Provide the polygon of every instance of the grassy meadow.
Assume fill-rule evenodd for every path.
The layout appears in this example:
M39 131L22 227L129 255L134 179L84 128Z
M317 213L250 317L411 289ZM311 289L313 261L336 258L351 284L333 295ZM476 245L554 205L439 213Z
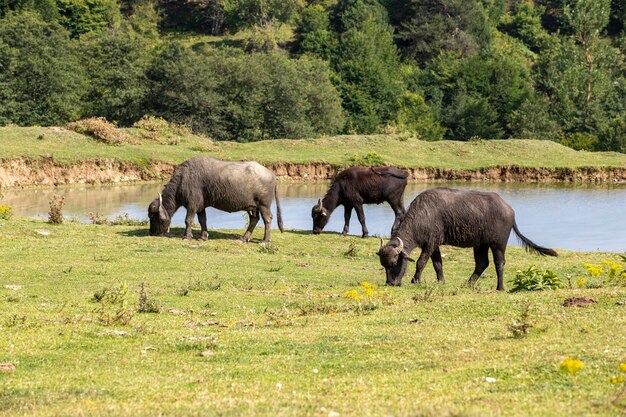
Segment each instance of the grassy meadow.
M343 166L358 163L367 163L368 154L376 160L406 167L464 169L475 169L498 166L517 165L527 167L564 168L595 167L626 167L626 155L615 152L591 152L577 151L554 142L533 140L486 140L470 142L445 141L435 142L420 141L400 135L343 136L314 139L272 140L248 143L215 142L203 137L190 134L177 134L162 142L145 139L145 132L140 129L121 129L137 140L135 144L108 145L74 132L59 128L25 127L0 127L0 158L5 160L22 157L31 158L52 157L56 162L70 164L101 158L111 158L143 166L154 161L179 163L193 156L205 154L228 160L256 160L262 163L295 163L322 162Z
M384 288L384 275L376 256L379 240L290 230L283 234L273 229L271 246L261 246L262 228L256 228L254 243L244 244L237 240L243 230L211 230L209 241L183 241L181 228L173 228L174 238L147 237L147 226L113 226L70 223L55 226L40 220L14 219L0 221L0 414L4 416L182 416L530 416L617 416L626 413L626 399L613 402L622 386L607 383L626 359L626 288L613 286L590 289L577 288L577 279L585 274L584 263L621 262L618 254L561 252L559 258L542 258L510 246L505 273L508 290L516 270L533 266L554 271L563 281L565 289L534 292L495 292L495 271L491 265L475 289L463 285L473 268L471 249L443 248L446 284L437 286L430 262L424 273L425 284L410 285L411 269L402 288ZM566 355L584 362L575 378L558 370ZM563 307L564 300L573 296L592 296L598 303L588 307ZM362 282L380 286L375 290Z

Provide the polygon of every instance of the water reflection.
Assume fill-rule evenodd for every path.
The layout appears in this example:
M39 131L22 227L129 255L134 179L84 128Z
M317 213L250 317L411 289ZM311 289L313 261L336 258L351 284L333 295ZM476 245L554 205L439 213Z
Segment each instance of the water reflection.
M596 250L621 252L626 251L626 185L601 185L567 186L548 184L492 183L445 183L444 186L497 192L515 209L517 222L521 231L532 240L544 246L566 249L592 251ZM110 217L125 213L134 218L147 218L147 205L164 188L162 183L143 183L145 184L90 186L77 185L68 187L25 189L4 189L2 204L12 206L16 216L47 218L48 202L55 193L65 197L64 215L88 222L90 211ZM310 214L311 207L324 195L329 183L284 183L278 186L285 226L289 228L310 230L312 225ZM366 222L371 235L387 236L395 217L387 204L365 206ZM221 228L244 229L247 217L242 213L226 213L208 208L208 228ZM419 192L441 183L409 183L405 195L405 200L407 207ZM343 225L343 207L339 207L333 214L325 231L341 232ZM361 235L361 227L353 212L349 234ZM184 226L184 209L180 209L173 218L173 226ZM513 238L510 243L517 246L517 241Z

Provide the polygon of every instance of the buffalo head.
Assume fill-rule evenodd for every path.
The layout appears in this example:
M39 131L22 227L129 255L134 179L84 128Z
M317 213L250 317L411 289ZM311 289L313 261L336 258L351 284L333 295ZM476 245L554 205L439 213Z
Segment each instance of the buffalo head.
M327 209L323 207L321 200L318 200L318 202L312 209L313 229L313 233L316 234L322 233L321 232L328 222L330 215Z
M404 249L404 245L401 239L396 237L391 239L387 245L384 245L383 241L381 238L379 251L377 253L379 257L381 265L385 268L387 285L400 286L408 264L408 261L415 262Z
M171 219L167 211L163 206L162 197L160 193L158 197L150 203L148 210L148 215L150 223L150 236L161 236L168 232L170 227Z

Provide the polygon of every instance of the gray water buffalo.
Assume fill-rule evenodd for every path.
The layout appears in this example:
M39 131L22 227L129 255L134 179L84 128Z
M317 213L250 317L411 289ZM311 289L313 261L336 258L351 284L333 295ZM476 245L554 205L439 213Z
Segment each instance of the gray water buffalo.
M201 239L206 240L208 236L205 207L212 207L227 212L246 211L249 215L249 225L243 237L243 241L248 241L260 217L262 216L265 226L264 242L269 242L272 217L271 208L272 200L276 197L277 214L279 230L283 231L282 217L274 173L256 162L233 162L223 161L207 156L198 156L185 161L176 168L171 178L157 199L151 202L148 209L150 224L150 236L160 236L169 230L171 218L177 209L182 206L188 210L185 219L186 229L184 239L191 239L193 219L196 214L202 229Z
M362 237L366 239L368 235L363 208L363 204L379 204L385 201L389 203L395 214L395 220L392 228L392 232L401 220L405 212L403 201L403 195L407 182L408 173L398 168L390 167L351 167L337 174L325 196L312 208L313 233L319 234L328 222L330 216L337 206L344 205L344 217L345 222L342 234L348 234L352 208L356 211L358 219L362 227Z
M475 269L469 279L469 284L473 284L489 265L488 252L491 248L497 274L497 290L504 290L503 275L506 248L511 229L513 229L525 248L541 255L557 256L556 251L537 245L521 234L516 225L514 210L496 193L489 192L465 191L446 188L434 188L423 192L416 197L410 205L403 220L386 245L382 239L378 253L381 265L386 269L386 284L400 286L407 267L411 252L414 248L419 247L421 251L412 282L420 282L422 270L430 257L439 282L444 282L440 245L448 245L474 248Z

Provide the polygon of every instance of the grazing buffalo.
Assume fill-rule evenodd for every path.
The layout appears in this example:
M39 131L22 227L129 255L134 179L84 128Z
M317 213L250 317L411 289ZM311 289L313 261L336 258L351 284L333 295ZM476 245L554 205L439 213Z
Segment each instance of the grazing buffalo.
M148 209L150 224L150 236L162 236L169 228L172 216L179 207L184 206L187 210L185 221L186 227L184 239L192 239L192 227L194 215L198 216L202 231L201 238L205 241L208 237L205 207L212 207L227 212L246 211L249 215L249 225L243 237L243 241L248 241L260 217L262 216L265 226L264 242L269 242L272 217L271 209L272 199L276 198L277 213L279 230L283 231L282 218L274 173L256 162L228 162L205 156L198 156L184 162L176 168L170 180L159 197L151 202Z
M349 230L349 225L352 208L356 211L358 219L362 227L362 237L366 239L368 235L363 208L363 204L379 204L385 201L389 203L395 214L395 220L391 231L395 229L404 216L405 210L403 203L403 195L407 182L408 172L392 167L351 167L337 174L325 196L312 208L313 228L313 233L319 234L328 222L331 214L338 205L343 205L345 210L344 215L345 223L342 234L346 235Z
M378 253L381 265L386 269L386 284L400 286L409 261L413 261L409 255L414 248L421 247L421 253L417 261L416 271L412 282L420 282L421 274L426 262L431 258L439 282L443 282L442 260L439 245L448 245L474 248L475 269L469 280L470 286L478 279L489 264L488 250L491 249L497 273L497 290L504 290L503 275L506 248L511 229L513 229L525 248L542 255L557 256L555 251L537 245L521 234L516 225L514 210L495 193L457 190L446 188L434 188L419 194L412 202L403 220L386 245L382 242Z

